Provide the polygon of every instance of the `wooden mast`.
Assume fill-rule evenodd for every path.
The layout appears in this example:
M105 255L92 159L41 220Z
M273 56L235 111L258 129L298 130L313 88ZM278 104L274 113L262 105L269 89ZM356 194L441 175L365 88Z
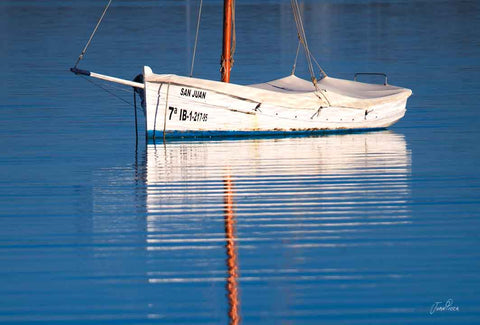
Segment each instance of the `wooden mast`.
M232 10L233 0L224 0L224 17L223 22L224 20L223 37L223 50L221 60L221 80L224 82L230 82L230 73L232 60L231 59L231 51L232 45L231 47L232 31Z

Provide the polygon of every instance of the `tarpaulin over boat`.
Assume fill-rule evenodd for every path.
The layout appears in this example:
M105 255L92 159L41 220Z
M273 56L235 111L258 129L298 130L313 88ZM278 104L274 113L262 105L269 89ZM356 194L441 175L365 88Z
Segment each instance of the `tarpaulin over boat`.
M160 75L145 73L145 82L179 85L211 91L260 104L265 103L276 106L282 107L308 109L316 110L321 106L328 106L328 102L318 97L315 91L307 90L302 91L294 89L289 90L280 88L266 89L256 86L247 86L195 78L184 77L170 74L166 75ZM301 85L306 81L293 76Z
M411 95L411 90L389 85L370 84L333 78L327 76L318 81L318 92L311 82L292 75L264 83L246 86L194 78L184 77L170 74L166 75L152 74L145 75L146 82L176 84L200 88L258 103L266 103L283 107L297 108L317 110L320 106L325 107L333 106L363 109L386 102L405 99Z
M363 109L368 108L374 105L378 105L407 99L413 92L409 89L388 85L370 84L347 80L334 78L328 76L318 81L319 88L325 90L324 94L331 106L347 107Z
M326 76L317 82L319 90L330 106L334 106L356 108L362 109L385 102L407 98L412 94L411 90L394 86L388 85L370 84L334 78ZM310 82L292 75L287 77L260 84L252 85L254 87L272 91L292 93L296 94L309 92L314 94L316 91L314 85Z

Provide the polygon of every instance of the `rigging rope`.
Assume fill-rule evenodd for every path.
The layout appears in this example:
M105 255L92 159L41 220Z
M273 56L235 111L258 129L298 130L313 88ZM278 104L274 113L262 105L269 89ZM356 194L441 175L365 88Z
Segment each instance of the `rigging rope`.
M301 43L299 39L299 41L297 47L296 54L292 70L291 75L294 75L296 70L296 68L298 57L299 52Z
M311 77L312 82L318 91L317 81L313 67L312 60L311 60L313 56L310 51L308 45L301 15L299 7L297 0L291 0L291 4L297 29L297 34L299 41L303 46L305 51L308 67ZM322 75L322 78L326 76L326 74L323 70L318 64L315 59L314 59ZM296 57L294 67L295 69L297 57ZM298 51L297 54L298 57Z
M93 38L107 11L112 1L113 0L109 0L109 1L104 9L102 14L95 27L93 31L90 36L90 37L81 53L78 58L74 66L76 69L79 63L83 58Z
M320 71L323 75L322 78L326 76L326 74L321 67L316 59L313 55L313 54L310 53L311 58L315 61L314 62L317 66Z
M95 86L98 87L111 95L116 98L129 105L129 106L133 106L132 103L117 95L105 87L95 82L91 79L81 75L79 76L81 77ZM120 89L119 87L114 87L110 85L111 88L115 88ZM127 92L129 92L128 90Z
M315 87L316 88L317 88L317 84L315 75L309 52L308 46L302 20L301 18L300 11L297 0L291 0L291 4L297 29L297 33L299 40L302 44L306 53L306 57L308 65L308 67L311 77L311 79Z
M203 0L200 0L199 10L198 15L197 23L195 40L191 66L190 77L194 76L193 75L194 64L196 55L197 44L198 40L199 31L201 16L203 4Z
M235 0L232 0L232 14L231 12L232 18L232 36L231 53L231 57L230 59L231 63L230 68L232 68L234 63L234 59L233 58L235 53L236 47L236 39L235 14L235 9L236 5L235 4Z

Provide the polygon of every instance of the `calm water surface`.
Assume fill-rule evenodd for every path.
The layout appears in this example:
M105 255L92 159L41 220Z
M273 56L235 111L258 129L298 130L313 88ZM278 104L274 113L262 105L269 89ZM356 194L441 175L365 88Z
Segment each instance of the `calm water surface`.
M369 133L308 137L221 139L156 143L135 142L132 107L116 97L132 103L131 89L105 86L115 97L84 80L68 73L102 10L104 1L0 1L1 70L0 169L0 323L8 323L235 324L333 324L480 323L480 176L479 120L480 80L480 4L476 1L305 1L302 6L310 48L329 75L349 79L358 71L386 71L392 84L414 89L406 117L389 130ZM195 32L198 1L115 1L80 67L130 79L147 63L157 72L188 74ZM237 49L232 80L242 84L265 81L289 74L297 45L289 1L237 1ZM204 78L218 79L221 3L205 0L195 75ZM453 308L429 314L433 304L451 299ZM298 75L309 78L304 62L299 62Z

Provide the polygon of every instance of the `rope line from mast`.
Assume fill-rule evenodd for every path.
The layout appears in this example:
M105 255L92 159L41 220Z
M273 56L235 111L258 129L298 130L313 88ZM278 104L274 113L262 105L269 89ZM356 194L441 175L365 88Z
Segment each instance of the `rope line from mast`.
M291 0L291 4L296 25L297 30L297 34L299 41L303 46L305 53L309 71L310 73L312 82L317 90L317 81L313 67L312 60L313 55L310 52L304 28L299 6L297 0ZM318 64L317 61L317 65L322 75L322 78L326 76L326 74L323 70ZM295 63L296 66L296 60Z
M99 19L84 48L78 58L74 66L76 69L79 63L83 58L90 44L100 25L112 1L113 0L109 0L109 1L105 7L100 18Z
M322 79L325 75L326 77L326 74L321 67L316 59L313 55L313 54L310 53L310 55L316 65L320 71L323 75Z
M236 48L236 31L235 20L236 22L235 13L235 6L236 8L235 0L232 0L232 35L231 54L230 61L231 63L230 68L233 68L234 62L234 56Z
M200 0L199 10L198 15L197 23L195 40L194 45L193 53L192 57L192 61L190 73L190 77L194 76L193 75L194 65L196 54L198 39L200 24L201 17L203 4L203 0Z
M309 53L308 42L307 42L300 11L297 0L291 0L291 4L296 25L298 37L304 48L306 56L308 67L311 77L311 79L316 89L317 85L316 79L311 60Z
M292 69L291 75L294 75L295 74L297 62L300 48L301 43L299 39L297 47L296 54L294 62Z

